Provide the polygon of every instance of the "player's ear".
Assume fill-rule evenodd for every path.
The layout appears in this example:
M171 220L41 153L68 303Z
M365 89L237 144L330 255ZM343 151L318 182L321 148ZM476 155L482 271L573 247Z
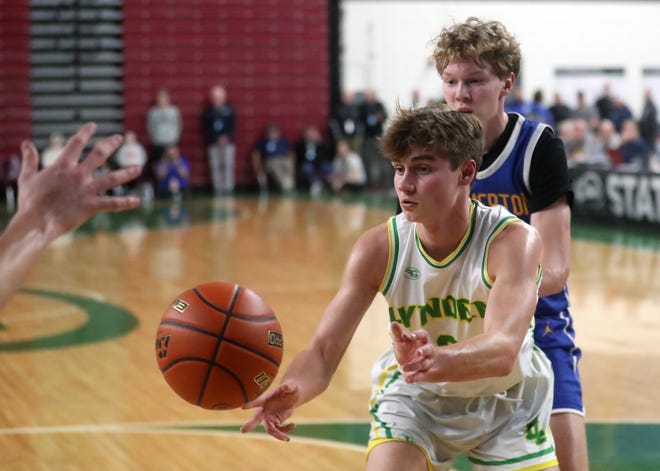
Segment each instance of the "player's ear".
M504 81L502 92L503 96L506 96L511 93L514 87L515 83L516 76L512 71L507 78Z
M471 184L471 183L475 177L477 169L476 166L476 162L473 160L468 160L461 165L460 172L459 182L462 184Z

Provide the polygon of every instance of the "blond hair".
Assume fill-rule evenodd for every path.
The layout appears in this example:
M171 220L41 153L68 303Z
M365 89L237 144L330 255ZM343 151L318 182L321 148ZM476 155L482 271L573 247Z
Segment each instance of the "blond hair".
M433 53L437 71L441 74L450 62L469 60L474 60L481 68L489 64L496 76L501 79L506 79L511 72L518 76L520 69L521 56L520 45L514 36L508 32L505 26L498 21L483 21L475 17L470 17L464 23L456 24L444 28L435 40L435 49Z

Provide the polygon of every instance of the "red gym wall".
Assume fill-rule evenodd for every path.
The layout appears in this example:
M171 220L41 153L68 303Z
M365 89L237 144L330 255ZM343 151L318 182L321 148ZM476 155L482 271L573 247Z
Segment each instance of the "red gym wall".
M211 86L220 82L227 88L229 100L237 113L237 154L236 173L237 185L250 185L254 180L249 161L250 150L266 123L273 121L279 124L285 136L294 142L307 124L314 124L325 130L329 108L328 13L327 0L132 0L124 2L124 97L125 127L136 131L141 140L146 141L146 114L159 87L170 89L173 103L180 108L183 120L182 151L191 159L193 186L204 186L210 182L201 125L201 116ZM3 13L0 18L0 158L16 151L22 138L30 137L30 89L29 2L0 1Z
M27 1L0 0L1 13L0 18L0 163L5 161L12 154L18 154L21 140L31 137L30 72L30 28L29 5Z

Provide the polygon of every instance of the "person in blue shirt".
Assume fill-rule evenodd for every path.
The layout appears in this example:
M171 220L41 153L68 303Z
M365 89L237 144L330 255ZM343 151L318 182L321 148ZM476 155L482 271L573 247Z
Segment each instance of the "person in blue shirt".
M268 182L270 178L278 187L278 189L286 193L292 192L295 187L295 174L294 155L288 140L281 134L279 126L274 123L269 123L266 127L264 134L257 142L252 153L252 160L253 168L258 180L261 192L268 191Z
M185 195L188 191L189 187L190 171L190 165L188 159L182 155L178 146L168 146L163 155L156 168L156 172L158 183L158 195L162 197L170 197L178 199Z

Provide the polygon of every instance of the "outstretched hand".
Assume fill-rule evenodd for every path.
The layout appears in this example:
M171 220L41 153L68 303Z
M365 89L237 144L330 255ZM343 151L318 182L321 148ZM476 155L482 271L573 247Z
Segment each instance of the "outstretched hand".
M390 326L391 337L393 341L393 349L395 357L401 368L405 381L409 383L424 381L434 381L431 375L433 374L432 368L434 364L433 358L436 351L436 347L431 342L427 331L422 329L411 332L407 330L398 322L392 322Z
M117 197L104 195L105 191L134 179L141 173L140 167L136 166L110 172L100 176L94 175L94 171L103 165L123 141L119 134L99 141L84 159L80 160L81 153L96 131L96 124L87 122L67 142L61 154L52 166L39 170L39 155L34 145L28 141L24 141L21 146L23 160L18 182L18 212L33 215L42 219L44 233L52 240L65 233L76 228L90 218L103 211L118 211L130 209L138 206L140 202L139 198L134 196Z
M279 440L288 442L290 439L288 433L295 428L295 423L283 424L292 414L299 400L299 395L298 386L283 382L274 389L253 401L243 406L243 409L257 408L256 412L250 420L241 427L240 431L244 433L252 431L258 424L262 423L267 433Z

